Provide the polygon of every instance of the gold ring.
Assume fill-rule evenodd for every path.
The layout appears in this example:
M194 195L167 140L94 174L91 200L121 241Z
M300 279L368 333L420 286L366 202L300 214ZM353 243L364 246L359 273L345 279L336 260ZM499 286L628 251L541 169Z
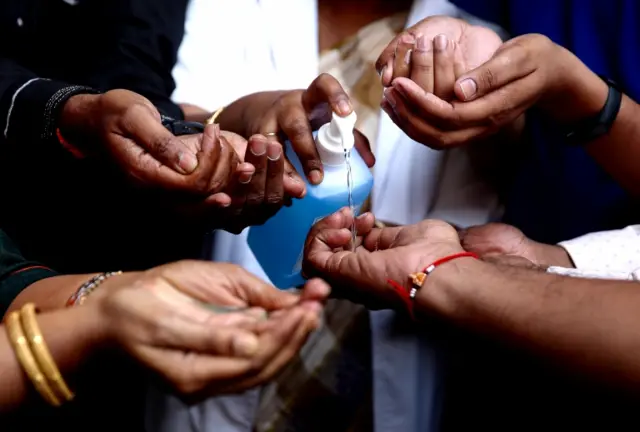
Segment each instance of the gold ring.
M268 133L262 134L267 137L271 136L275 136L279 135L275 132L272 132Z

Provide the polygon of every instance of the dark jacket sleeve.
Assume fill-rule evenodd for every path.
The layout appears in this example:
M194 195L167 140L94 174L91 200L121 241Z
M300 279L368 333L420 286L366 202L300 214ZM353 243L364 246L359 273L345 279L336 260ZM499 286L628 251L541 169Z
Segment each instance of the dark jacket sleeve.
M18 250L4 232L0 231L0 316L4 315L10 304L18 295L22 291L30 285L40 280L57 275L54 271L37 263L29 261L23 258Z
M18 139L25 143L33 143L55 136L55 127L59 110L69 97L75 94L94 91L81 86L74 86L63 82L41 78L35 74L10 59L0 58L0 141Z
M102 47L93 51L91 55L95 62L89 74L87 84L103 91L119 88L130 90L142 95L152 101L162 114L178 119L184 118L181 109L170 100L175 87L172 72L177 60L177 53L183 38L188 0L94 0L92 14L100 17Z

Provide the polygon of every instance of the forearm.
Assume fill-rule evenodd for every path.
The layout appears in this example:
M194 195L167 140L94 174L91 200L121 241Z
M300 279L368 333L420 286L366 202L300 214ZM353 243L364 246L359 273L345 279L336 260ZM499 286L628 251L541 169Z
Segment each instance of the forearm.
M21 292L10 305L8 312L19 309L25 304L30 302L35 304L42 312L55 310L64 308L70 296L77 291L80 286L90 279L94 275L70 275L68 276L56 276L40 280L32 284Z
M438 269L428 278L426 286L419 292L418 305L469 329L483 332L552 359L566 367L600 372L607 380L620 384L640 385L640 340L638 311L640 307L640 287L635 283L566 278L529 270L495 266L475 260L464 259Z
M8 59L0 59L0 132L6 140L19 143L35 143L55 137L55 132L57 120L63 105L72 95L82 93L90 93L94 90L84 87L71 85L67 83L41 78L24 68ZM32 146L29 151L37 153Z
M638 170L636 161L640 158L640 106L627 96L623 95L622 105L615 121L609 132L590 143L586 143L586 148L590 155L611 175L624 187L633 194L640 195L640 170ZM566 84L560 88L551 89L552 96L542 104L555 120L563 124L570 124L585 119L591 118L598 114L603 107L607 98L608 86L604 81L573 55L564 50L569 59L567 63Z
M73 388L74 376L91 354L100 347L105 338L104 326L100 322L100 315L90 308L82 307L38 315L38 323L48 347L60 370L67 383ZM22 370L9 341L3 325L0 329L0 392L0 413L12 411L28 400L37 397L31 383Z
M586 148L589 153L604 169L626 189L634 195L640 195L640 173L637 162L640 158L640 106L624 94L620 111L612 128L608 134L589 144Z

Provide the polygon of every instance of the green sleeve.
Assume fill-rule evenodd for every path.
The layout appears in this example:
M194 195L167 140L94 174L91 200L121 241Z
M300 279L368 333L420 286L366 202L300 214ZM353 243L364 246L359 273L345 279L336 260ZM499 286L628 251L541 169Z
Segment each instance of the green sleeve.
M54 271L35 262L25 260L15 246L4 232L0 230L0 316L4 315L10 304L18 295L23 290L34 282L57 275Z

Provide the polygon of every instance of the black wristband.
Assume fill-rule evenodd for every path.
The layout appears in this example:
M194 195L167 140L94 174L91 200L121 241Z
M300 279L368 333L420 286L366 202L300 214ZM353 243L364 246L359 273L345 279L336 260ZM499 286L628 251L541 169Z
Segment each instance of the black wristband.
M202 123L185 121L183 120L176 120L170 117L162 115L161 119L163 126L176 136L196 134L204 132L204 126Z
M55 136L61 112L65 104L71 97L82 94L100 94L100 92L89 87L83 86L70 86L61 89L52 96L48 101L45 107L44 116L44 128L42 134L42 139L48 139Z
M599 76L608 84L609 90L608 95L605 103L601 111L594 117L583 121L574 126L565 136L568 144L575 145L584 145L608 133L616 119L621 107L622 93L615 82L603 76Z

